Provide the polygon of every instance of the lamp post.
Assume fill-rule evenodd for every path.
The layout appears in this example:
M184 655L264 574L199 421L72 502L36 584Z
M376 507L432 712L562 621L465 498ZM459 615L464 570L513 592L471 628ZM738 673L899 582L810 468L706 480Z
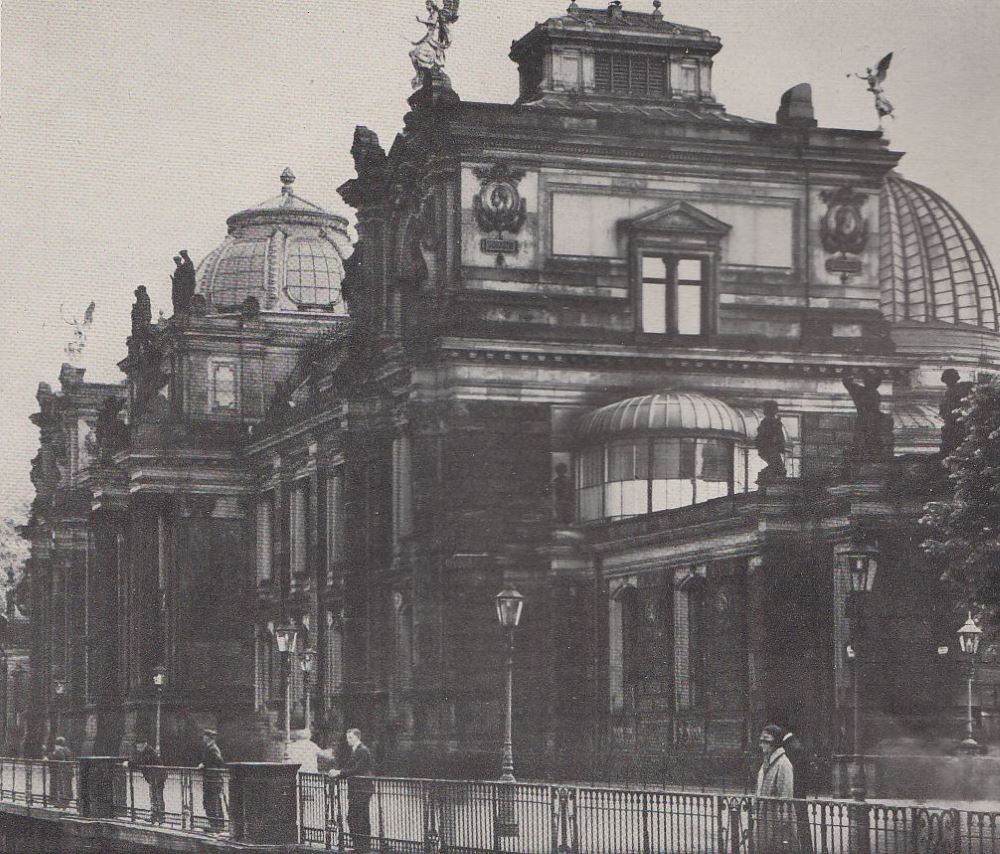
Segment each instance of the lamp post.
M161 749L161 713L163 689L167 680L167 672L165 666L159 665L153 669L153 682L157 690L156 705L155 730L155 751L159 756Z
M53 687L56 698L56 715L55 736L50 735L50 750L56 736L60 735L61 723L61 708L67 685L64 672L60 666L53 670Z
M862 734L859 689L861 670L860 653L864 634L864 599L873 588L877 568L876 563L877 552L872 547L857 543L846 553L850 590L846 612L850 622L850 643L847 649L847 658L852 664L852 680L853 738L852 751L854 771L851 787L851 797L859 801L865 800L867 783L864 759L862 752Z
M506 683L504 738L502 752L501 775L500 780L504 782L515 782L513 758L512 735L512 693L514 630L518 626L523 606L523 597L514 587L508 586L496 596L496 610L499 623L506 633L507 639Z
M295 651L297 640L297 628L290 623L275 629L275 638L278 649L284 660L285 692L285 722L284 745L284 759L288 759L291 731L291 658Z
M304 729L309 730L311 736L311 715L310 676L313 670L316 654L313 649L306 649L301 653L299 663L303 674L305 701L305 718Z
M959 746L962 751L971 755L979 753L979 745L973 735L973 685L975 673L975 658L977 654L982 633L982 629L974 622L970 611L967 621L958 631L961 649L968 659L967 680L967 710L966 735Z

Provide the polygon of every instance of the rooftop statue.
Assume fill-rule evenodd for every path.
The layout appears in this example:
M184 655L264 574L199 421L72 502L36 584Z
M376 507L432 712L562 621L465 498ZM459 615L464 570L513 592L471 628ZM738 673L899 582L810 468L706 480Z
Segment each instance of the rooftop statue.
M892 116L894 112L893 104L885 97L882 85L885 79L894 54L890 52L880 60L875 69L867 68L865 73L852 75L868 83L868 91L872 93L875 101L875 106L879 119L879 130L882 130L882 120L887 116Z
M413 82L413 89L422 86L424 74L429 71L432 75L446 76L443 71L446 50L451 46L450 27L458 18L458 9L460 0L442 0L442 5L438 5L434 0L426 0L427 19L417 17L417 21L426 27L426 34L415 43L409 54L416 73Z
M846 372L843 377L843 385L850 395L855 405L857 413L855 423L852 455L855 460L861 462L881 461L892 456L893 440L893 421L892 416L881 411L881 395L878 390L883 378L878 371L870 370L863 374L862 381L858 382L850 371Z
M787 476L786 467L784 461L784 455L786 451L786 443L783 425L778 414L778 404L771 399L763 403L764 417L760 423L756 436L755 444L760 458L767 464L765 469L761 471L758 477L758 483L763 484Z
M172 282L172 301L175 314L188 314L191 306L191 300L195 293L196 287L196 274L195 267L186 250L181 250L179 254L173 258L176 268L171 278Z
M136 300L132 307L131 317L132 337L137 338L143 338L148 335L152 320L151 302L145 286L139 285L134 292Z
M91 301L85 311L82 321L77 318L70 320L63 313L63 305L60 306L60 313L64 322L73 329L73 339L65 345L64 351L69 360L75 364L75 359L81 355L86 345L86 339L87 331L92 324L96 303Z

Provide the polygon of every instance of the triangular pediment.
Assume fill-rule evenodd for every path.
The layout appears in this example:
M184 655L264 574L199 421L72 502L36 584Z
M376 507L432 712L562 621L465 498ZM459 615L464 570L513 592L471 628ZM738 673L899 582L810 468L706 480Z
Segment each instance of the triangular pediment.
M671 232L694 233L722 237L731 230L731 226L704 212L687 202L679 201L657 208L623 223L629 231L656 232Z

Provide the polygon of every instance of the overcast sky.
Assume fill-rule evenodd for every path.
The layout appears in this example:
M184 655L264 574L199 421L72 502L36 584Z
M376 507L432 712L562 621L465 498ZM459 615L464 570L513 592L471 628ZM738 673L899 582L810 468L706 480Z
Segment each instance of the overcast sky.
M38 381L56 383L70 329L59 316L80 316L91 299L98 307L84 360L88 380L118 381L134 286L146 284L155 310L170 314L169 277L174 253L186 247L197 261L222 241L227 216L278 193L278 175L287 164L298 174L297 193L333 211L347 213L334 188L354 174L349 149L356 123L374 129L387 149L401 124L412 73L406 51L422 31L413 18L424 10L422 0L3 0L0 10L0 151L0 281L5 305L0 315L0 390L5 446L0 462L0 506L31 495L29 463L37 448L37 431L29 422ZM908 152L901 169L907 177L933 187L965 214L995 260L1000 261L1000 205L996 162L1000 125L996 80L1000 80L1000 3L994 0L665 0L666 19L704 27L722 37L724 47L715 64L715 94L731 112L772 121L781 92L798 82L811 82L820 125L871 129L877 122L863 82L846 77L896 51L886 90L898 113L887 129L894 148ZM563 12L566 0L463 0L447 61L454 86L466 100L510 102L516 95L516 70L507 57L510 43L538 21ZM652 0L624 0L627 10L650 11Z

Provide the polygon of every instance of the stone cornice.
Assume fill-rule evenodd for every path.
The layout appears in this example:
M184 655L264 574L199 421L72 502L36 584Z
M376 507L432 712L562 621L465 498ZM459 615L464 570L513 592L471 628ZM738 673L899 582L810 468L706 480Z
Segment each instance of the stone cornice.
M804 353L703 350L692 348L661 349L653 351L624 346L586 344L578 346L571 344L507 341L448 337L439 341L439 349L445 360L477 363L507 363L561 367L595 367L608 368L633 367L734 372L750 375L783 375L836 378L846 369L857 371L874 368L883 371L890 380L900 380L918 365L915 359L832 353Z

